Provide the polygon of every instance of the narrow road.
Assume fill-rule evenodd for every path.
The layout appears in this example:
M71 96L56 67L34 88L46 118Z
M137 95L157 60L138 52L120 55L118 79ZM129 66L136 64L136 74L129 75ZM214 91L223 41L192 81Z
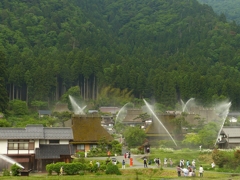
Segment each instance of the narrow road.
M143 154L141 155L133 155L135 154L131 155L131 158L133 158L133 166L127 166L126 169L137 169L144 168L143 161L143 157L147 156ZM124 156L110 156L110 158L116 158L119 163L122 163L123 158L124 159L126 163L126 165L130 165L130 159L128 158L125 159ZM98 160L105 160L108 158L106 157L87 157L87 159ZM150 165L148 165L148 168L156 168L158 167L154 164Z

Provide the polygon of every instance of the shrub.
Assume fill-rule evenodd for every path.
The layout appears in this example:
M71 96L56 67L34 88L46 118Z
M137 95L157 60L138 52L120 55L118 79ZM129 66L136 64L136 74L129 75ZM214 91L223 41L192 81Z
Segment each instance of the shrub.
M59 162L55 164L48 164L46 167L46 169L49 175L53 175L52 174L53 171L57 173L59 176L60 172L60 168L63 166L64 168L65 164L64 162ZM65 169L64 170L65 172Z
M105 171L107 166L105 164L101 164L99 170L101 171Z
M10 171L6 169L3 169L3 176L10 176Z
M46 167L46 169L49 175L53 175L52 174L53 171L57 173L59 176L60 172L60 168L63 166L64 173L66 173L68 175L73 175L77 174L81 171L84 171L86 169L86 165L78 162L73 163L69 163L59 162L55 164L48 164Z
M15 164L11 166L12 175L14 176L18 176L19 175L19 171L21 168Z
M112 174L121 175L121 173L118 167L119 166L114 165L110 163L108 163L106 167L106 174Z
M214 160L215 164L219 166L219 168L223 168L223 167L226 163L227 165L228 159L224 151L220 151L216 149L214 149L212 153L212 159Z
M52 175L52 171L54 164L47 164L46 167L47 173L48 171L48 175Z
M84 171L80 171L79 174L79 175L83 176L85 174Z

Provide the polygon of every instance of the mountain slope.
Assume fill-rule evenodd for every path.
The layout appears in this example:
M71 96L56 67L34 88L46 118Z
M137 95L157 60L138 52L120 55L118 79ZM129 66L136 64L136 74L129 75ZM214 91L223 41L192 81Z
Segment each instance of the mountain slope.
M198 0L199 2L207 4L210 6L212 6L213 10L219 14L223 13L229 21L234 21L238 24L240 24L240 0Z
M180 1L172 0L102 0L96 1L92 0L72 1L53 0L27 1L14 0L0 2L0 47L6 54L8 60L7 69L8 73L7 84L10 99L22 99L30 102L35 100L52 101L58 100L65 91L75 85L80 85L82 97L86 100L96 100L98 92L103 86L111 86L122 90L126 88L133 91L133 95L138 98L146 97L151 98L153 97L162 104L173 106L181 99L185 100L194 97L205 104L224 98L230 98L234 106L238 107L240 100L238 94L240 74L239 54L240 40L240 27L233 23L227 23L225 19L215 14L209 6L200 4L195 0L184 0ZM105 101L99 101L97 105L104 105Z

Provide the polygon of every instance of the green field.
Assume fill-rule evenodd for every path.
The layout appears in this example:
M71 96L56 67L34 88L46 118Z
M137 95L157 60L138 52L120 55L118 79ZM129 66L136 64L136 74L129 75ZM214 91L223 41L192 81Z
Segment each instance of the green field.
M151 148L151 154L147 155L149 160L153 160L155 158L160 158L162 162L164 158L171 158L173 161L173 167L165 167L157 169L158 168L136 168L138 169L129 168L129 166L126 166L126 169L120 169L122 175L106 175L105 172L101 172L93 173L85 172L84 175L80 175L66 176L68 175L59 176L54 173L50 176L45 173L30 173L29 177L20 176L16 177L8 176L1 176L0 179L9 179L13 180L17 179L19 180L24 179L37 179L60 180L73 180L77 179L86 180L94 179L111 180L148 180L152 179L152 180L156 179L160 180L169 179L188 179L188 180L192 179L196 180L197 179L208 179L229 180L233 180L240 179L240 174L236 173L224 172L216 172L219 170L217 166L215 169L211 169L210 163L212 162L212 158L211 152L205 151L205 152L197 150L184 149L180 150L174 150L166 148L164 149L159 148L157 149ZM196 177L177 177L176 167L179 163L180 159L188 160L191 162L194 158L196 161ZM202 178L199 177L198 170L201 164L204 168L204 177ZM139 162L142 162L142 159L138 158ZM152 167L156 167L155 164L152 164ZM121 166L121 164L118 164L119 169Z
M152 180L156 179L160 180L169 179L199 179L213 179L226 180L233 179L231 180L240 179L240 176L236 176L236 174L232 174L222 173L212 172L208 171L204 172L204 176L203 178L197 177L177 177L177 175L174 169L159 170L149 169L140 169L136 170L132 169L125 169L127 170L122 170L120 171L124 174L120 175L108 175L102 174L98 175L88 174L80 176L81 175L69 176L56 176L58 175L49 176L45 174L32 173L29 177L20 177L22 176L16 177L1 177L1 179L5 179L5 180L9 179L13 180L32 179L38 179L59 180L73 180L77 179L86 180L96 179L109 180L134 180L138 179L139 180L143 180L152 179Z

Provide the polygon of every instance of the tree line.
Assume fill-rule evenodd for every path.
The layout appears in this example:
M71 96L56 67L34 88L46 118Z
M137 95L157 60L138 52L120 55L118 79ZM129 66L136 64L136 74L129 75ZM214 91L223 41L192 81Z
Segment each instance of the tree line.
M7 98L11 100L18 99L29 102L41 100L51 102L58 101L63 94L70 88L74 86L79 86L81 95L85 101L93 101L99 98L100 91L107 86L122 90L127 89L135 98L152 98L161 103L172 107L181 99L186 100L193 97L206 105L219 100L229 98L234 108L238 108L240 101L239 93L240 81L239 63L240 27L234 23L228 23L225 16L215 14L209 6L199 4L197 0L184 0L180 1L170 0L127 0L123 2L119 0L115 1L105 0L94 1L84 0L62 1L58 0L24 1L16 0L6 1L0 1L0 48L5 57L5 67L3 75L7 90ZM1 93L1 97L5 98L6 94ZM98 105L106 105L105 101Z

